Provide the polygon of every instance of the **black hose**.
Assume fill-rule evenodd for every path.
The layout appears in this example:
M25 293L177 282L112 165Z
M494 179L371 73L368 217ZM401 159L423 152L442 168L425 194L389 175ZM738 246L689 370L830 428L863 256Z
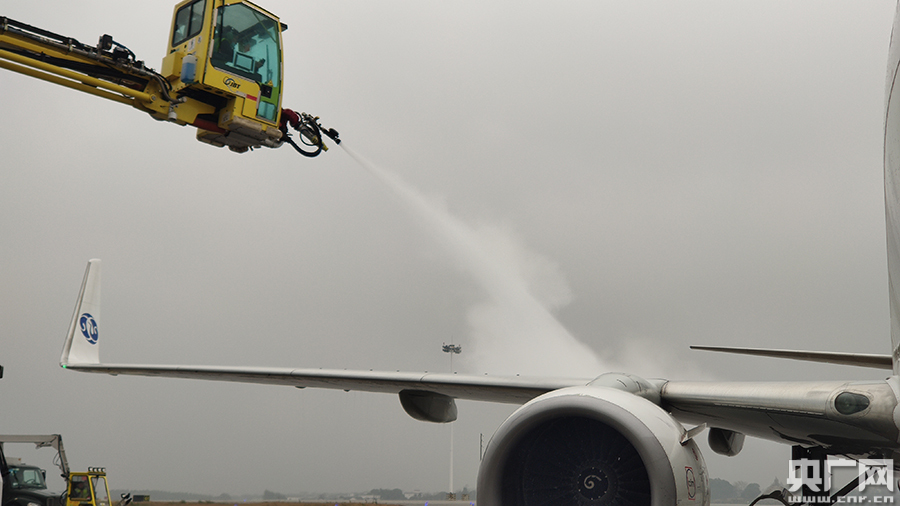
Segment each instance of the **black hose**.
M296 151L304 156L312 158L317 156L321 153L322 149L321 144L317 146L314 151L306 151L301 148L290 136L284 134L283 138L286 142L293 146Z

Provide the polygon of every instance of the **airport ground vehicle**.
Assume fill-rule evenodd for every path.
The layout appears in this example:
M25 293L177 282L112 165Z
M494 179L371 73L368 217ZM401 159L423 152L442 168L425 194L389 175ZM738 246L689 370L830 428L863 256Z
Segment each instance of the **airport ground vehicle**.
M110 496L104 468L88 468L88 472L70 472L61 436L55 435L0 435L0 473L3 483L2 506L111 506ZM58 465L62 476L66 483L66 491L61 493L49 491L46 482L46 471L37 467L23 463L21 459L5 456L4 443L34 443L36 448L51 447L57 450L57 456L54 462ZM117 506L126 506L130 501L130 495L125 495Z
M67 481L68 490L65 496L65 506L112 506L105 468L99 467L89 467L87 472L71 472ZM131 502L131 494L125 494L116 506L124 506Z
M130 49L104 34L96 46L89 46L75 39L0 16L0 67L107 99L126 104L148 113L155 119L197 127L197 140L219 147L228 146L232 151L243 152L260 147L279 147L286 141L306 156L315 156L327 148L323 142L323 133L339 143L338 132L320 127L317 117L282 109L283 72L282 33L287 27L276 16L245 0L184 0L175 6L166 53L160 72L147 67ZM288 125L297 130L301 142L307 149L302 148L288 135Z

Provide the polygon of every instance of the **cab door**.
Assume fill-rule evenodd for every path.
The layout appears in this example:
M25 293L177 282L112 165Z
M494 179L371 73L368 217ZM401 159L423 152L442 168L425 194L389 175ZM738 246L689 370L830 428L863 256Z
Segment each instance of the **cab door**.
M88 476L83 474L71 474L69 478L68 490L66 497L66 502L67 506L91 506L94 504L90 481Z
M282 54L281 23L274 16L249 2L225 0L224 4L215 9L213 37L203 84L234 94L244 99L243 106L238 108L241 116L277 126L281 103L282 73Z
M92 492L93 490L94 506L110 506L108 487L105 476L92 476L90 477Z

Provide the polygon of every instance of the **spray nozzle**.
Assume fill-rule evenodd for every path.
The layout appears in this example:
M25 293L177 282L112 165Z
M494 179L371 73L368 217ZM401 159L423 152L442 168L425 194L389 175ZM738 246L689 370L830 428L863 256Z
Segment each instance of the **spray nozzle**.
M333 140L336 144L340 144L341 142L338 132L332 128L330 129L326 129L322 128L322 133L324 134Z

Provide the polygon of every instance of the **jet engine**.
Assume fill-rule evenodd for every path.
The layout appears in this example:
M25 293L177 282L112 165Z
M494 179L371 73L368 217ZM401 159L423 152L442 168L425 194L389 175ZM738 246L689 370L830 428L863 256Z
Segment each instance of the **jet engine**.
M696 445L680 423L656 404L634 393L596 384L608 385L615 382L599 381L593 385L565 388L542 395L523 405L500 426L490 442L479 470L478 485L478 505L490 506L573 505L642 506L709 505L708 480L705 463ZM647 381L622 375L627 380Z

